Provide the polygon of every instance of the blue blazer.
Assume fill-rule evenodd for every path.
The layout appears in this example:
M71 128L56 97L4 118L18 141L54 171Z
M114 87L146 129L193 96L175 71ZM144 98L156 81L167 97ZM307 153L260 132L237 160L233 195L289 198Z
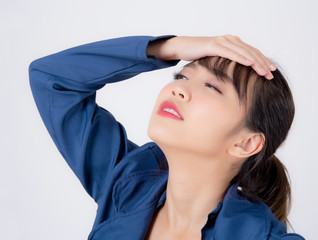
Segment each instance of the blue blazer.
M89 195L94 199L98 206L96 218L88 240L140 240L145 238L154 214L158 208L164 204L168 170L166 159L160 148L153 141L139 146L128 139L125 129L114 117L111 113L96 103L96 92L107 84L125 80L144 72L174 66L178 61L165 62L146 55L146 48L149 42L161 38L167 38L172 36L151 37L147 36L134 36L100 41L68 49L36 60L31 63L29 69L30 85L38 110L49 133L60 152L78 178ZM225 197L207 217L207 221L202 230L202 239L227 240L294 240L305 239L299 235L286 232L286 225L278 221L267 206L258 200L250 201L244 198L241 191L233 184L228 190Z

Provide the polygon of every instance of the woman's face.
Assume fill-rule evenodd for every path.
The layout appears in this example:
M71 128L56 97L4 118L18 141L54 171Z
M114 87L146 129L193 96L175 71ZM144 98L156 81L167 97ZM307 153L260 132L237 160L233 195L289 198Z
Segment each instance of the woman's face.
M245 112L243 108L239 103L237 94L231 81L222 81L217 79L209 70L195 62L193 62L182 70L175 81L168 84L162 89L157 98L150 120L148 128L148 136L163 150L171 148L191 153L202 154L207 157L219 157L223 155L227 148L233 141L236 134L233 134L243 121L245 116ZM181 118L172 114L166 112L170 109L163 110L160 108L161 104L166 101L174 103L177 108ZM164 108L173 108L169 104Z

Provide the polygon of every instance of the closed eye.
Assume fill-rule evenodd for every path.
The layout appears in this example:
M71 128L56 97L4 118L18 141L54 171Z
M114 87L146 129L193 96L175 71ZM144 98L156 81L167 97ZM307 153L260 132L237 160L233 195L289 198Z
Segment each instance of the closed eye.
M213 85L209 83L205 83L205 87L206 86L210 88L212 88L219 92L221 94L223 93L217 88Z
M179 73L175 73L173 78L175 79L173 80L177 80L182 79L187 80L188 78L183 75Z
M172 76L174 76L174 80L182 80L180 79L184 80L186 80L189 79L185 76L179 73L176 73ZM213 85L209 83L205 83L205 87L206 86L210 88L214 89L221 94L223 93L218 89L218 88Z

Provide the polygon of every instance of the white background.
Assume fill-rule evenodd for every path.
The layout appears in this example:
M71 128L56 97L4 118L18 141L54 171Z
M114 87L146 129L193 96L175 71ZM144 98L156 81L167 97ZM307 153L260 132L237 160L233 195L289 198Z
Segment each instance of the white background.
M288 168L292 182L293 196L293 204L290 220L296 232L300 233L308 239L318 239L317 220L318 212L317 175L318 91L317 73L318 13L317 1L274 0L262 1L214 1L210 0L182 1L151 1L125 0L110 1L56 0L52 1L36 0L12 0L8 1L0 0L0 107L1 111L0 124L0 239L65 240L86 240L95 218L96 206L82 187L80 183L62 158L46 130L34 103L28 80L28 65L34 59L81 44L116 37L130 35L160 35L165 34L188 35L215 35L232 34L240 36L246 42L260 49L268 56L279 63L290 82L296 105L296 114L293 126L285 145L278 151L278 155ZM172 73L180 68L182 64L177 67L140 75L132 80L110 85L98 91L97 102L111 111L126 128L129 138L140 145L149 141L146 131L150 114L158 92L167 83L172 80Z

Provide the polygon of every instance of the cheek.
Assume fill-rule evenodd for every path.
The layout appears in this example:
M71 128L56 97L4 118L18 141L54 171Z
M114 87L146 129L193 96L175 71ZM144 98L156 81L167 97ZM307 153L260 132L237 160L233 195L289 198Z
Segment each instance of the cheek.
M238 112L234 110L232 106L227 106L226 104L215 101L212 103L207 101L203 101L193 108L192 117L193 131L191 131L191 136L188 138L197 139L196 143L202 147L212 150L215 148L222 148L226 141L229 134L236 125L239 118Z
M223 129L230 125L233 120L233 114L232 109L221 101L217 102L218 101L208 101L203 99L203 101L198 102L195 107L191 109L193 110L191 114L198 123L199 126L203 126L207 128L216 129Z

